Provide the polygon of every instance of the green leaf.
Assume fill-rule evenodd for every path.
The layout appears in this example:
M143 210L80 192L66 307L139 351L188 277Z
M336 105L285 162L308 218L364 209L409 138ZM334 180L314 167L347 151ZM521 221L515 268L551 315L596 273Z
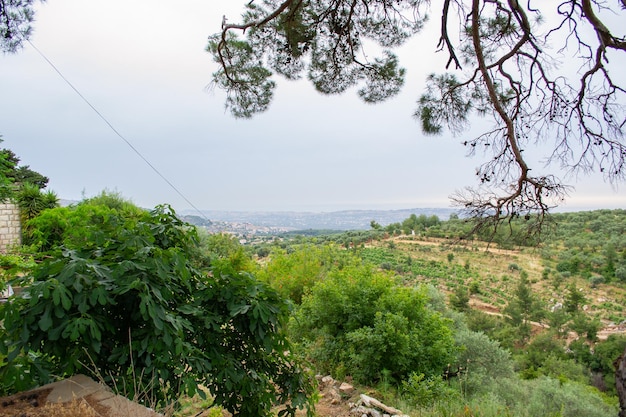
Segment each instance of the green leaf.
M62 323L56 327L48 332L48 337L50 341L58 341L65 328L66 324L67 323Z
M90 332L92 339L99 340L101 339L101 332L97 324L90 320L89 324Z
M44 313L44 314L41 318L38 323L40 329L45 332L46 331L52 326L53 322L52 318L51 317L51 313L50 308L47 308Z
M163 333L163 342L164 342L166 346L171 347L173 340L170 332L166 330Z
M71 295L67 289L64 286L61 292L61 300L63 307L65 310L69 310L71 308L72 304Z
M245 314L248 312L251 307L251 305L247 304L241 304L237 305L234 305L230 307L230 313L231 317L234 317L238 315Z
M185 314L191 315L199 312L199 309L194 305L190 304L186 304L184 305L177 308L177 309L180 313Z

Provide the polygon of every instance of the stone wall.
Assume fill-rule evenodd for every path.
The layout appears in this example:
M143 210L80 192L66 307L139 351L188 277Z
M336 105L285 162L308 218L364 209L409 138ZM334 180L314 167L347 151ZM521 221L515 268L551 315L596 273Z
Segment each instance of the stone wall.
M2 203L0 206L0 252L6 253L8 248L16 244L21 244L21 228L19 208L14 203Z

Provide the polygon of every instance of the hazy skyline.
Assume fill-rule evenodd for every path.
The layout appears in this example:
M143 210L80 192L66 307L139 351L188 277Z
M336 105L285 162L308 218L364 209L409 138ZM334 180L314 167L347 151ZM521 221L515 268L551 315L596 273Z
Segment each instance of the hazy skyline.
M130 143L197 208L209 210L328 211L347 209L396 209L418 207L449 207L449 196L463 187L475 185L474 170L483 157L466 158L461 136L424 137L412 114L428 73L444 70L446 55L434 55L438 38L433 29L403 47L399 54L402 65L407 68L407 83L399 96L375 107L358 101L354 89L341 96L321 96L307 81L289 82L279 79L275 99L269 111L250 120L236 120L224 111L224 92L206 90L216 66L205 49L207 36L219 31L223 14L232 22L238 21L244 0L183 1L51 0L38 6L32 42L104 117ZM0 146L13 150L24 164L50 178L49 188L64 199L75 200L107 190L116 191L144 208L167 202L179 211L191 209L190 205L121 140L28 43L18 54L0 56L0 133L4 141ZM565 182L577 188L561 209L626 208L624 192L615 190L598 175L582 178L565 178Z

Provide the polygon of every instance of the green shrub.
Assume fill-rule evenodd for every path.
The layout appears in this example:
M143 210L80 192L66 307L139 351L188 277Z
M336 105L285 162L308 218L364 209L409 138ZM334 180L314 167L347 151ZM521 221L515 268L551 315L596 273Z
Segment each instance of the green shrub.
M15 199L20 209L20 213L23 223L37 216L46 209L53 208L58 206L58 197L53 192L49 191L43 192L38 185L27 183L23 183L15 195Z
M470 293L474 295L477 294L481 294L481 292L480 283L477 281L472 281L470 284L469 289Z
M457 357L450 368L453 373L458 373L457 378L465 394L473 395L487 392L493 382L504 378L509 378L514 376L513 362L509 352L501 347L497 341L492 340L483 333L466 330L460 330L455 335L455 340L460 349Z
M443 379L441 375L427 377L423 374L412 373L402 384L401 390L403 398L408 401L417 404L422 407L430 406L437 402L446 402L454 399L458 396L458 392L451 388Z
M546 332L535 337L524 352L516 357L519 366L522 370L531 368L536 370L542 367L545 361L550 357L562 359L567 359L565 347L565 343L550 333Z
M11 361L7 361L6 355L0 353L0 396L6 396L18 392L26 391L48 383L51 379L51 366L49 358L43 358L40 353L32 352L21 352Z
M603 284L606 282L606 278L604 276L600 275L592 275L589 279L590 284L592 288L596 288L599 286L597 285Z
M530 393L528 404L519 404L520 409L522 406L526 409L529 416L598 417L603 417L617 415L617 407L614 405L610 405L603 401L602 397L592 390L582 385L574 383L563 383L559 380L543 377L530 382L528 389Z
M396 381L404 380L412 373L423 374L427 377L440 374L453 357L455 348L448 320L442 318L440 314L427 308L429 300L425 289L398 287L390 277L367 266L360 266L332 272L325 281L317 283L305 297L292 323L292 331L295 339L309 346L308 354L317 365L330 371L340 364L344 364L359 382L370 383L380 380L383 370L389 371L389 375Z
M357 258L349 252L341 251L335 245L311 245L307 244L296 248L289 253L284 250L276 249L272 252L269 260L263 268L258 272L258 279L268 283L282 295L297 304L301 304L303 295L308 292L315 283L324 279L330 269L336 266L342 267L350 264L357 263Z
M41 226L34 235L46 238L44 247L51 247L46 257L24 281L29 284L22 297L17 297L2 306L0 313L6 332L0 353L7 355L7 366L13 366L23 352L38 352L51 359L55 374L62 376L95 368L107 379L132 397L136 383L128 377L140 378L139 387L153 390L151 396L165 402L186 394L193 397L200 384L209 389L216 402L233 412L248 416L268 416L275 400L295 406L308 406L313 387L296 359L288 354L289 345L280 328L289 311L289 304L268 286L226 264L213 265L210 271L200 271L190 255L197 253L197 241L194 229L180 221L169 207L161 206L150 212L138 209L112 208L87 202L73 208L48 210L45 219L36 218L33 224Z
M464 312L470 310L469 302L470 298L468 290L465 286L458 286L455 290L450 296L450 304L455 310Z

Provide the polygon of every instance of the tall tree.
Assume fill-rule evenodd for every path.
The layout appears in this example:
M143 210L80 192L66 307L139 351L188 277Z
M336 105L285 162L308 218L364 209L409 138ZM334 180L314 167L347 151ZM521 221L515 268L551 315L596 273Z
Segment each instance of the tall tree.
M220 67L213 75L213 84L227 91L226 105L235 117L250 117L269 108L275 86L273 72L294 80L306 74L317 90L326 94L337 94L359 84L358 95L366 102L379 102L397 94L403 85L405 72L392 50L419 32L426 22L432 2L440 28L439 50L449 56L444 73L430 75L414 114L426 134L441 134L445 128L456 134L462 134L473 116L488 118L493 124L476 137L462 139L470 154L485 150L485 161L476 171L478 185L457 193L452 200L479 221L480 226L495 227L514 217L522 216L535 221L526 222L531 230L539 229L547 212L566 197L569 188L553 174L534 174L524 154L524 149L552 140L546 159L550 165L581 173L600 171L611 183L623 180L626 173L626 146L624 135L626 122L625 89L613 75L620 70L617 55L626 51L624 27L618 23L626 14L626 2L620 0L562 0L557 2L506 0L445 0L438 2L423 0L255 0L248 2L241 23L232 23L224 16L221 32L210 37L208 48ZM383 48L379 57L370 60L365 41L373 41Z
M10 198L12 194L13 188L13 183L14 179L13 175L16 165L16 161L12 160L9 154L5 152L0 151L0 203L4 202ZM0 143L2 140L0 136Z
M0 153L5 156L5 158L11 169L7 174L10 180L20 187L27 183L31 184L40 189L46 188L49 181L49 178L31 169L29 165L25 165L19 166L20 158L12 151L8 149L0 149Z

